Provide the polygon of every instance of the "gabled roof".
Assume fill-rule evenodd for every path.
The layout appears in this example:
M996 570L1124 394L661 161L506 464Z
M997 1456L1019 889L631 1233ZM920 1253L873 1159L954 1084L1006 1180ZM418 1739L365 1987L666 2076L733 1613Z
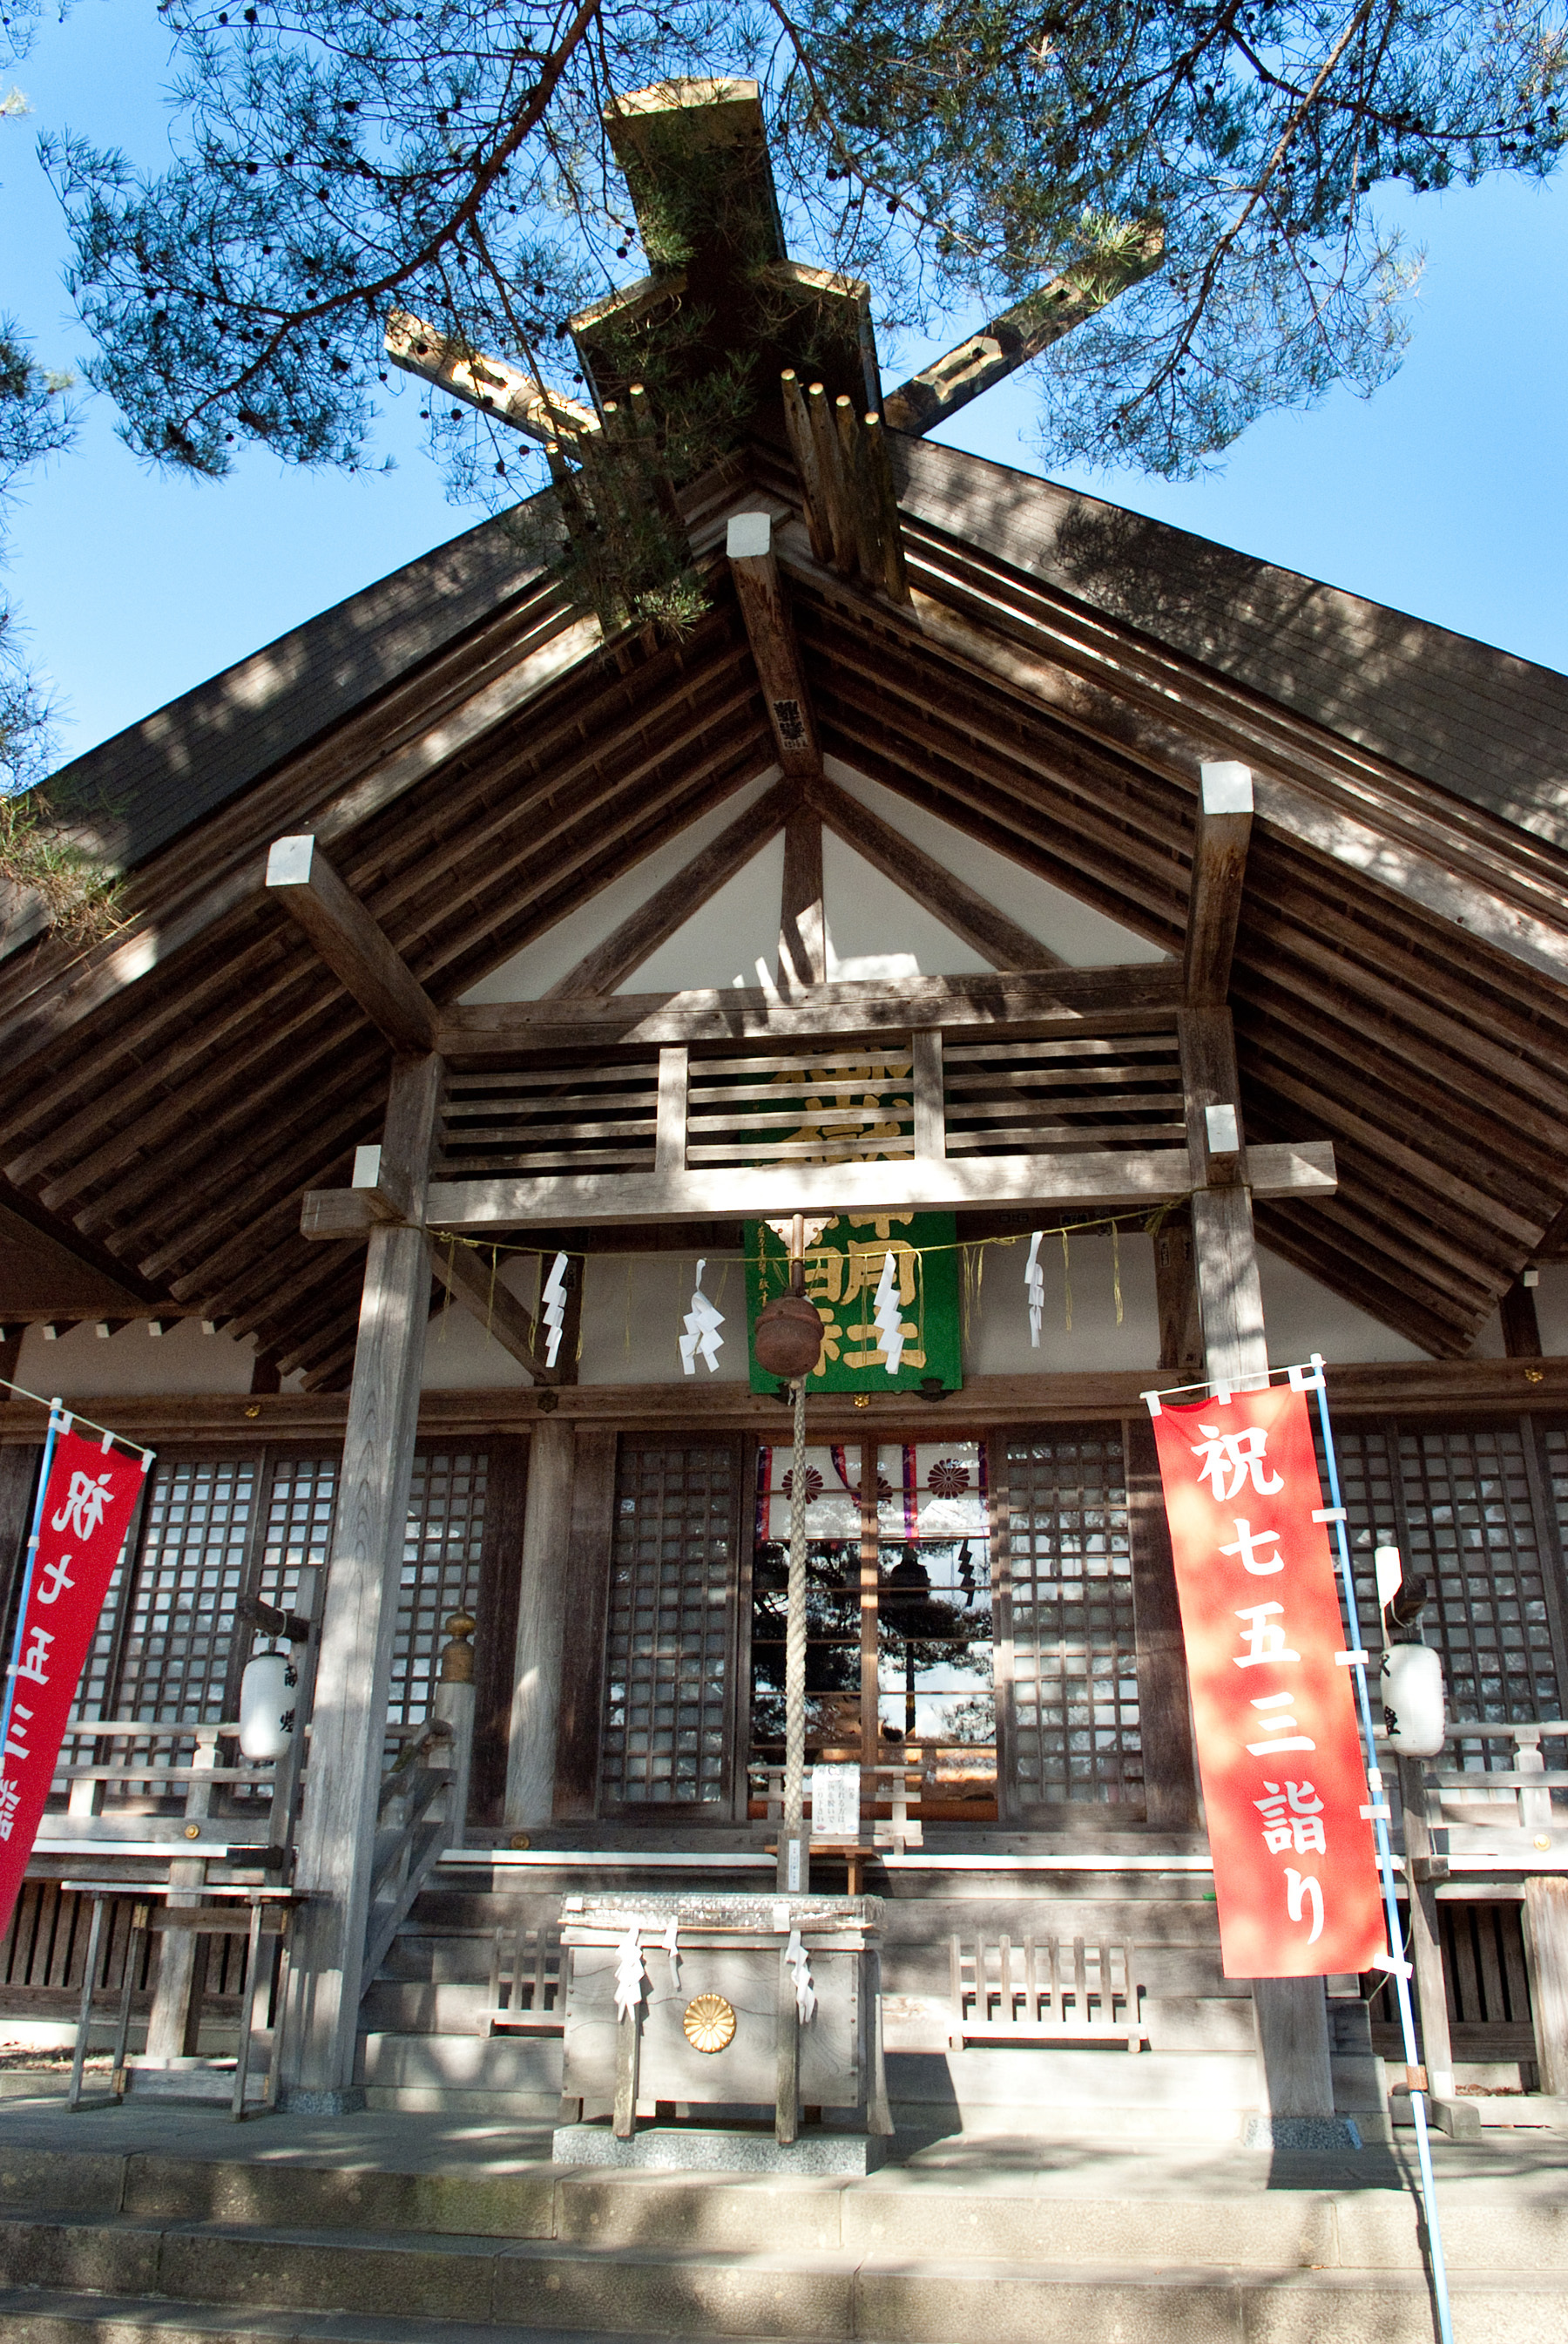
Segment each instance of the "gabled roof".
M1260 788L1233 991L1250 1135L1334 1140L1342 1187L1328 1203L1259 1206L1264 1241L1438 1354L1463 1351L1568 1197L1568 858L1554 841L1568 682L1517 661L974 458L910 442L896 450L914 609L902 611L816 568L798 522L783 528L782 551L825 750L1168 949L1181 947L1199 758L1234 755L1253 767ZM67 1239L75 1229L183 1304L231 1320L320 1382L342 1381L352 1349L359 1258L298 1236L300 1191L344 1177L349 1148L379 1130L387 1048L262 888L266 845L282 833L312 830L435 1000L444 1004L773 762L773 742L726 571L710 563L713 609L680 643L601 635L494 522L415 564L76 763L121 822L132 925L86 955L36 939L0 959L0 1167ZM717 543L725 512L761 500L787 514L799 490L779 451L760 446L697 485L686 501L699 557Z

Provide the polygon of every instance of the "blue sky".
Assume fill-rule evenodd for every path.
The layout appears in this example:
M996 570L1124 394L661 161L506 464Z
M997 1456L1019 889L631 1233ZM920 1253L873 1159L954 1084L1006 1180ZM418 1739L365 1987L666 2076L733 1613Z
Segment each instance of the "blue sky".
M1180 487L1124 471L1060 475L1096 494L1558 668L1568 669L1568 597L1562 583L1568 504L1563 384L1568 379L1568 199L1561 179L1547 187L1510 180L1406 202L1402 222L1428 255L1411 350L1398 377L1369 403L1338 393L1315 410L1269 418L1236 444L1220 472ZM29 480L11 517L8 588L56 702L63 753L81 752L310 615L462 530L475 516L447 505L440 476L421 451L413 387L389 404L383 443L398 463L390 475L291 472L253 450L226 483L206 486L149 473L119 444L106 401L87 401L77 450ZM31 116L0 118L0 308L15 316L45 365L68 366L86 347L59 279L65 245L54 197L35 158L39 130L71 126L156 166L166 138L157 92L166 76L166 49L150 0L81 0L65 24L47 25L15 77L33 107ZM978 453L1034 470L1032 390L1026 378L989 393L940 436ZM892 380L926 353L911 345L886 372Z

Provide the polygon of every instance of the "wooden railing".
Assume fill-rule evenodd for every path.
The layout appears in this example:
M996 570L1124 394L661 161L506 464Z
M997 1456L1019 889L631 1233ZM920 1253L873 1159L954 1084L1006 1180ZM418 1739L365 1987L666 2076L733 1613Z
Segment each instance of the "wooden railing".
M1006 1040L951 1040L931 1028L884 1046L824 1042L797 1048L689 1049L683 1046L598 1062L453 1070L448 1079L435 1177L447 1181L508 1174L638 1172L1021 1153L1037 1154L1186 1147L1180 1049L1174 1024L1167 1030Z

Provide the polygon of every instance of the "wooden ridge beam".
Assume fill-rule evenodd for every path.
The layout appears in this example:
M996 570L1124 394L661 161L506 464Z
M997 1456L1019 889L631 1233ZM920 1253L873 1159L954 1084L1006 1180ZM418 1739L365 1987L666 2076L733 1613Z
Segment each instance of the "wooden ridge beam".
M444 1288L469 1310L492 1338L527 1371L536 1385L558 1384L563 1380L561 1368L548 1368L538 1351L534 1317L503 1283L494 1264L487 1269L471 1246L430 1236L428 1245L432 1269Z
M1066 966L1060 956L836 783L824 779L811 783L808 797L833 833L931 912L960 939L1002 971L1041 970Z
M785 780L770 788L540 996L544 1001L610 994L752 858L785 824L799 802L797 785Z
M433 1047L439 1013L381 929L320 852L313 834L276 839L269 851L266 883L396 1051L428 1053Z
M785 590L772 545L772 521L769 513L753 510L732 515L728 525L726 551L739 604L766 703L782 773L801 781L820 773L820 755L809 693Z
M823 984L785 1001L759 988L712 989L499 1004L456 1005L442 1013L442 1053L465 1062L548 1050L785 1038L809 1045L819 1039L909 1033L916 1026L1000 1028L1056 1024L1082 1032L1170 1030L1180 1005L1180 972L1171 964L1143 964L1101 970L1060 969L957 977L937 976Z
M1252 777L1246 766L1231 762L1212 762L1201 764L1199 803L1183 962L1184 991L1192 1007L1217 1007L1226 1003L1241 904L1253 807Z
M549 1223L652 1222L722 1215L766 1218L799 1211L857 1213L1002 1205L1015 1207L1137 1209L1188 1195L1193 1187L1190 1153L1178 1149L986 1157L886 1160L836 1165L528 1177L431 1182L427 1212L432 1228L477 1233ZM1245 1152L1241 1178L1261 1197L1328 1195L1336 1186L1332 1147L1324 1141L1256 1147ZM302 1215L301 1233L317 1239L357 1237L368 1223L364 1197L351 1189L307 1192Z

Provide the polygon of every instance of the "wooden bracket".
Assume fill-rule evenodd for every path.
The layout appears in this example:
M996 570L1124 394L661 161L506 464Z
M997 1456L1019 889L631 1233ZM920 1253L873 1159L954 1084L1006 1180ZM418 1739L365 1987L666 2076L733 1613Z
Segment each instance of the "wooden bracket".
M266 881L329 966L397 1051L425 1054L435 1048L438 1020L436 1007L375 920L318 850L315 836L307 834L277 839L269 850Z
M384 1147L378 1143L357 1147L351 1179L351 1189L364 1195L371 1219L406 1224L417 1218L412 1187L405 1173L385 1158Z
M427 1237L432 1268L438 1281L484 1325L487 1331L525 1370L537 1385L555 1385L564 1380L561 1369L546 1367L538 1349L534 1317L501 1281L498 1274L470 1245L443 1240L436 1232Z

